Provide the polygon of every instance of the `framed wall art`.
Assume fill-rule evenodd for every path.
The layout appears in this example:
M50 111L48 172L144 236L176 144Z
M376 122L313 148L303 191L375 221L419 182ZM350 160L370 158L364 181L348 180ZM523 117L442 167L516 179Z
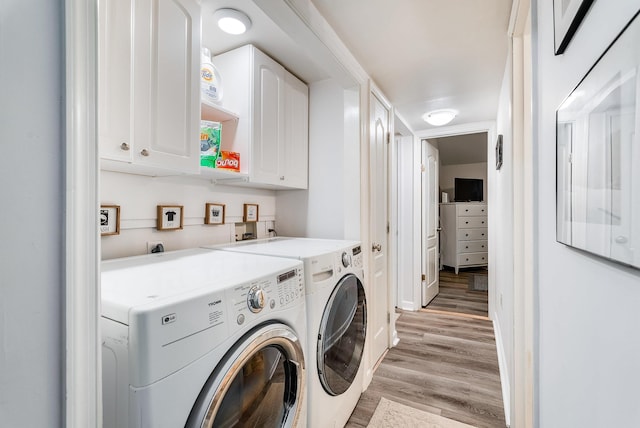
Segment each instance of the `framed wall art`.
M640 228L637 223L640 210L640 122L640 51L637 46L640 39L640 19L637 15L609 47L578 85L562 103L557 111L556 124L556 184L557 198L556 213L557 241L575 248L640 269Z
M183 229L183 206L179 205L157 205L157 230L178 230Z
M206 211L204 224L225 224L225 205L217 203L206 203Z
M562 54L566 49L594 0L553 0L554 20L554 32L555 52L556 56Z
M250 222L257 222L259 218L259 206L256 204L244 204L244 211L243 222L247 223Z
M101 236L116 235L120 234L120 207L117 205L101 205L99 212L99 227Z

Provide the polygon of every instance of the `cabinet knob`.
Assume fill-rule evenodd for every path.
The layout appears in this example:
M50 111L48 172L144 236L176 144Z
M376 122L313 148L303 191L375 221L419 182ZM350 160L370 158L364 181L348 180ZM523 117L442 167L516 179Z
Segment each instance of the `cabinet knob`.
M140 153L141 155L147 157L145 156L149 156L149 151L146 149L142 149Z
M130 150L130 146L125 142L123 142L120 146L121 150L126 151Z
M284 176L280 176L279 178L282 182L283 180L284 182L285 178Z

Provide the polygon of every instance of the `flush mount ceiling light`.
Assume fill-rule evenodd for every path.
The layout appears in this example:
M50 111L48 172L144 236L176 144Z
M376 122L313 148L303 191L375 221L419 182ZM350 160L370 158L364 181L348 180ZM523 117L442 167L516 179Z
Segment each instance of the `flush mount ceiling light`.
M247 15L240 11L229 8L225 8L216 10L213 15L218 27L223 31L229 34L237 35L245 33L251 26L251 20Z
M422 117L422 119L431 125L436 126L442 126L447 124L454 119L458 112L454 110L450 109L442 109L440 110L436 110L426 113Z

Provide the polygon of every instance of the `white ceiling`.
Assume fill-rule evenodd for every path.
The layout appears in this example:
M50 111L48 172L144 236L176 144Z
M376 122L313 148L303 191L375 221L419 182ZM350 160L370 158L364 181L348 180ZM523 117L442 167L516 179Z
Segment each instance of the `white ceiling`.
M450 125L454 125L495 120L501 83L505 68L508 44L507 31L512 0L303 0L312 2L394 107L399 115L413 131L434 129L420 118L427 111L440 108L454 108L460 113ZM202 42L214 55L248 43L253 43L307 83L320 81L330 77L326 62L316 57L307 49L302 48L295 35L285 33L263 10L262 0L202 0ZM486 162L486 152L475 157L469 155L478 152L474 137L462 137L461 142L455 144L455 138L448 138L440 144L441 158L450 164ZM245 35L233 36L221 32L213 22L212 16L214 11L225 6L244 11L252 19L252 28ZM455 149L447 150L444 143L452 143Z
M508 45L507 32L512 0L311 0L413 131L432 128L421 119L422 114L433 109L452 108L459 111L459 115L450 125L492 120L496 118L499 92L505 68Z

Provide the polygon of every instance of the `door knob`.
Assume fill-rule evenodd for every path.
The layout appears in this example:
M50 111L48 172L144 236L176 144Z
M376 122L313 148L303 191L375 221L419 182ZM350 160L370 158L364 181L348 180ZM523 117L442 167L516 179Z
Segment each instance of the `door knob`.
M372 251L378 251L378 252L382 251L382 245L378 243L373 243L372 247Z

